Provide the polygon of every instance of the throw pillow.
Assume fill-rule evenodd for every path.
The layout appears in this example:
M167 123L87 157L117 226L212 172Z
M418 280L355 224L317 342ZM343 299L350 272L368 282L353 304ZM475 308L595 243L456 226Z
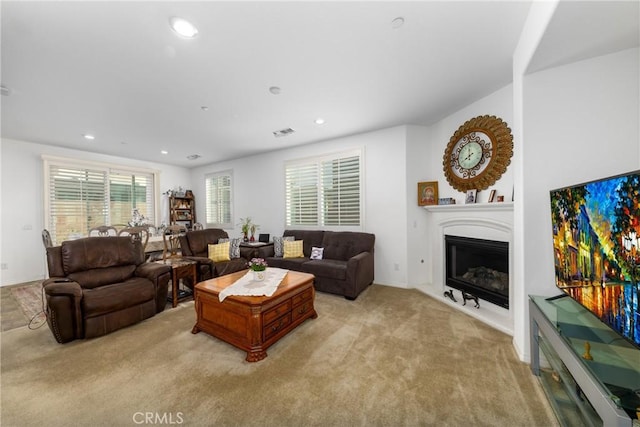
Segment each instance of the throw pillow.
M324 248L320 247L312 247L310 258L311 259L321 259L323 258L323 254Z
M282 257L284 253L283 246L283 242L286 241L294 241L296 237L292 236L285 236L283 237L279 236L275 236L273 237L274 247L274 256L278 257Z
M284 252L283 257L286 258L299 258L304 257L303 248L303 240L298 240L294 241L283 241L283 248Z
M229 250L230 242L224 242L226 243L212 244L208 244L208 258L215 262L226 261L230 260Z
M218 243L224 243L228 242L230 243L229 250L229 255L231 259L235 259L240 258L240 238L219 238Z
M241 239L239 238L233 238L231 239L230 240L230 257L231 259L235 259L240 258L240 243Z

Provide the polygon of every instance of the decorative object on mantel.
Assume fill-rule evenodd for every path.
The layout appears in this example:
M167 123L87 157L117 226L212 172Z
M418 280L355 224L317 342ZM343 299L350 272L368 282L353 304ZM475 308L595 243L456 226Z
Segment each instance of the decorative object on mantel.
M477 195L477 190L473 189L469 189L471 190L467 190L465 198L465 203L470 204L476 203Z
M438 181L432 181L428 182L418 182L418 206L434 205L438 204Z
M440 205L451 205L456 204L456 200L454 198L448 197L450 198L439 198L438 203Z
M497 202L503 202L504 200L504 196L500 195L501 196L497 196Z
M504 173L511 161L513 154L513 137L510 129L501 119L494 116L485 115L476 117L467 121L454 133L446 147L443 159L443 168L447 181L456 189L463 192L472 189L484 190L495 183Z
M494 189L492 190L491 191L488 200L489 203L494 202L495 197L496 193L496 190Z

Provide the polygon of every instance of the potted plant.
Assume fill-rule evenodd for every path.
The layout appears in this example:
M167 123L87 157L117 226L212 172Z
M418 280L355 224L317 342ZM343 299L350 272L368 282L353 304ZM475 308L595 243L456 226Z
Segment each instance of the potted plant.
M252 224L251 217L248 217L244 218L240 218L241 222L240 224L241 226L241 230L243 234L243 241L245 242L249 241L249 237L248 237Z
M249 263L249 267L252 271L254 276L254 281L261 281L265 279L266 271L268 265L267 265L266 261L262 258L252 258Z

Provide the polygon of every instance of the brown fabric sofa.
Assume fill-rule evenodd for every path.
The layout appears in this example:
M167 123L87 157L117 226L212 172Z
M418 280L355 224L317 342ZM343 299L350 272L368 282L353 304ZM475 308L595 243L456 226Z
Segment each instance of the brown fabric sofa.
M225 230L214 228L208 228L201 230L189 231L180 236L180 243L182 255L197 262L197 278L198 282L221 276L246 269L247 268L247 260L241 257L224 261L215 262L208 258L208 244L218 244L220 238L230 238ZM188 286L192 288L193 284L187 283Z
M283 237L292 236L297 240L303 240L303 247L304 257L298 258L286 258L273 256L273 252L266 259L267 264L272 267L276 267L313 274L315 278L315 290L341 295L351 300L355 299L363 290L373 282L374 276L374 254L375 234L359 232L345 232L306 230L285 230ZM323 259L310 259L312 247L323 248Z
M59 246L47 248L47 255L49 278L42 283L46 298L46 310L48 324L55 338L60 344L77 339L97 337L144 320L164 310L167 302L168 283L171 278L171 267L154 263L146 263L141 243L130 238L131 237L92 237L71 241L65 241Z

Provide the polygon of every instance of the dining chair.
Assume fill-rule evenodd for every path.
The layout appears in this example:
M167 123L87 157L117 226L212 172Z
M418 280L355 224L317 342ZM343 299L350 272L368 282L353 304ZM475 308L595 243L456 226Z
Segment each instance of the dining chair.
M177 258L182 256L180 248L180 235L181 235L187 232L186 226L178 224L166 226L163 235L164 248L163 255L163 260L170 258Z
M137 226L133 227L126 227L117 232L117 236L131 236L132 240L136 241L140 241L142 245L143 251L145 250L149 239L149 232L146 226Z
M43 229L42 232L42 238L43 244L45 248L48 248L53 246L52 239L50 233L47 229Z
M94 227L89 230L88 237L101 237L114 236L118 235L118 230L114 226L106 225Z

